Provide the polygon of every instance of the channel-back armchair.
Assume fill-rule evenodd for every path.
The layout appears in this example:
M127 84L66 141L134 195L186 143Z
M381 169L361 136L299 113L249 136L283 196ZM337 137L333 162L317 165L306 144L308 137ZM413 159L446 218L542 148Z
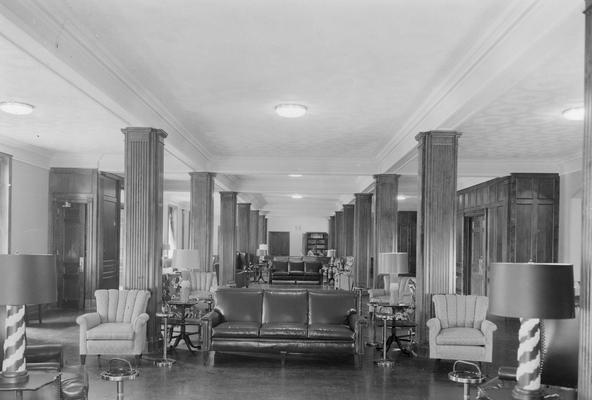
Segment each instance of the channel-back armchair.
M429 358L443 359L492 362L493 332L498 328L495 324L485 319L488 307L488 300L487 296L463 295L434 295L433 300L435 308L435 317L427 321L427 326L429 330Z
M134 355L137 359L141 356L146 344L146 327L149 316L145 313L150 296L150 292L146 290L111 290L96 290L95 295L97 306L97 312L84 314L78 317L76 321L80 326L80 362L84 365L87 355L113 354L122 355Z

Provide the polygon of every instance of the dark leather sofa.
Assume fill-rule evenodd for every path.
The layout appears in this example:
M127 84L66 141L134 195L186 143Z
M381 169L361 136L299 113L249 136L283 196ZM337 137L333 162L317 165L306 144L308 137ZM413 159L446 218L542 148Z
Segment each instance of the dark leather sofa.
M322 284L322 273L321 269L324 264L328 264L329 260L327 257L308 256L300 257L283 257L277 256L273 258L269 279L270 285L274 281L288 281L296 283L299 281L312 282Z
M225 352L279 352L284 356L288 353L349 353L357 356L363 352L363 344L361 326L356 310L357 298L356 292L320 290L290 289L252 289L220 288L216 293L216 306L214 310L202 318L202 349L210 352L208 359L211 364L216 351Z

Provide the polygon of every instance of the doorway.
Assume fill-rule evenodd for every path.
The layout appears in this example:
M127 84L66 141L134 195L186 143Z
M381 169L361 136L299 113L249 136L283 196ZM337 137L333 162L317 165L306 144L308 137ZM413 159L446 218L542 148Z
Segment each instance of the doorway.
M487 295L487 262L486 257L487 251L486 216L485 209L484 211L464 217L464 243L463 247L465 250L463 270L463 293L474 295Z
M269 254L272 256L290 256L290 232L269 231L268 237Z
M86 273L87 259L88 203L64 201L54 202L55 223L54 228L54 242L58 274L58 304L63 308L71 308L83 310L85 306Z

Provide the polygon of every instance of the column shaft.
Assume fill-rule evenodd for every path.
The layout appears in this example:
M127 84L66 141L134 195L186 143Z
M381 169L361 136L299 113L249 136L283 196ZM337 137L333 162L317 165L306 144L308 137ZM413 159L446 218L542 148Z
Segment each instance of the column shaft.
M331 216L328 221L328 248L331 249L335 249L335 216Z
M353 250L354 244L354 204L343 204L343 226L344 236L343 240L344 248L344 256L353 256L354 248Z
M238 251L248 253L249 251L250 218L250 213L251 203L238 203L237 208L237 247Z
M260 214L258 220L258 244L266 244L267 242L265 232L265 216Z
M455 267L456 203L458 141L459 133L452 131L431 131L417 134L419 162L418 190L419 194L417 243L417 282L416 313L418 336L418 341L424 344L427 340L426 322L431 316L431 298L433 294L444 293L455 293Z
M124 271L121 281L126 289L147 289L152 292L147 311L152 316L159 310L161 302L162 278L162 269L161 256L162 252L163 208L164 140L167 135L162 129L128 127L122 130L125 137L125 228ZM156 318L149 318L147 329L148 344L151 349L156 345L159 333Z
M237 192L220 192L221 205L220 214L220 222L219 247L220 251L219 270L219 281L221 285L225 285L230 281L234 280L236 260L237 242L236 228L237 220Z
M374 270L378 271L378 254L385 252L395 252L399 250L397 247L397 232L398 200L397 202L399 174L380 174L374 176L375 180L375 253L374 260L376 260ZM375 285L376 274L373 275L371 282Z
M335 247L337 251L337 257L345 257L343 238L344 238L344 234L343 227L344 229L343 220L343 211L336 211L335 216L335 229L336 233L335 240Z
M259 210L250 210L249 241L249 252L251 257L255 257L256 253L259 243L259 235L258 231L259 223Z
M355 285L363 287L367 287L370 282L370 268L371 248L372 226L372 193L355 193L354 222L354 247L353 251L355 271Z
M592 400L592 382L590 378L592 374L592 260L592 117L592 0L586 0L585 21L585 84L584 96L585 112L583 149L583 170L582 231L582 256L580 290L580 332L578 380L578 399Z
M212 243L213 233L213 208L214 174L207 172L195 172L190 174L191 179L190 198L190 247L199 251L200 261L199 265L202 271L209 271L211 268Z

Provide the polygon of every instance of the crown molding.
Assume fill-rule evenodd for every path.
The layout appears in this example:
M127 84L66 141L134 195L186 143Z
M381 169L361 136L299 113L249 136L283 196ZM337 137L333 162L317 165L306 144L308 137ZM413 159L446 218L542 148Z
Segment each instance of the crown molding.
M1 137L0 142L0 152L2 152L11 155L14 160L28 164L45 169L49 169L51 166L51 158L44 149L31 145L23 146L22 143L8 137Z

